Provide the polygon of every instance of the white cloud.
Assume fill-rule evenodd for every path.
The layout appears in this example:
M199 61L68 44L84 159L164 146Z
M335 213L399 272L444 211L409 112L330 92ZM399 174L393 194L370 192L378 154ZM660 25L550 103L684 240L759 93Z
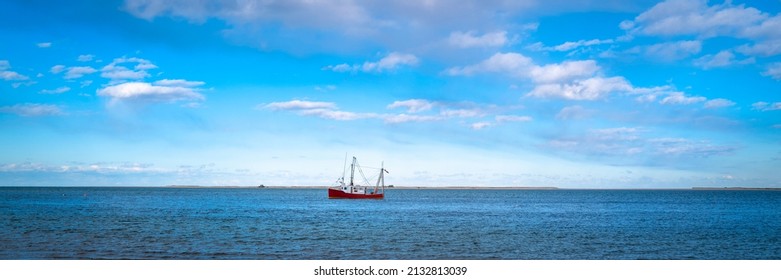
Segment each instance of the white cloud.
M393 124L409 122L422 122L442 120L446 118L442 116L408 114L388 114L366 113L359 113L339 110L335 103L329 102L303 101L298 100L293 100L284 102L275 102L264 105L258 105L258 109L280 110L296 112L297 114L307 116L313 116L326 119L345 121L364 119L379 119L389 124ZM419 105L414 102L404 102L398 103L392 108L415 106Z
M11 67L10 62L6 60L0 60L0 79L2 79L8 81L16 81L27 80L30 78L28 77L20 74L14 71L10 71Z
M480 73L492 72L499 73L504 73L513 76L524 76L528 75L528 70L534 65L531 59L521 54L520 53L509 53L496 53L489 58L477 64L463 67L453 67L444 71L449 75L457 76L461 75L468 76Z
M65 70L66 68L66 66L64 65L55 65L50 68L50 72L54 74L57 74Z
M81 62L85 62L92 61L94 59L94 55L90 54L85 54L87 55L80 55L77 57L77 61Z
M40 48L48 48L52 46L52 43L50 42L40 42L42 43L37 43L36 46Z
M573 100L596 100L605 98L610 94L616 92L625 92L630 93L634 90L630 84L622 77L612 77L608 78L594 77L583 80L578 80L566 83L546 84L542 84L535 87L532 91L528 93L528 96L543 98L557 98Z
M363 114L351 112L343 111L328 109L307 109L302 111L301 109L300 114L310 116L315 116L326 119L345 121L376 117L376 114Z
M590 131L593 138L601 140L622 141L631 141L638 140L640 137L636 134L641 131L639 128L633 127L618 127L616 128L594 129Z
M675 42L668 42L651 45L645 48L645 52L647 56L665 61L673 61L683 59L700 52L702 47L701 41L679 41Z
M450 45L462 48L481 47L501 47L508 43L507 32L505 31L490 32L480 36L475 36L475 32L454 32L449 35L448 42Z
M334 85L327 85L323 86L316 86L313 88L317 91L332 91L337 89L338 88Z
M0 70L0 78L7 81L14 81L27 80L30 78L26 76L13 71L6 70L2 70L1 72Z
M201 86L205 84L205 82L201 81L189 81L182 79L162 79L164 80L160 80L153 83L155 85L161 86L176 87L196 87Z
M70 90L70 88L66 86L64 86L56 89L50 90L41 90L40 93L45 94L59 94L64 93Z
M530 58L517 53L498 53L485 60L473 65L448 68L444 73L456 76L461 75L468 76L481 73L500 73L516 78L530 79L534 84L534 88L526 95L531 97L546 98L554 98L574 100L594 100L603 99L613 93L623 93L640 94L651 89L643 88L635 88L622 76L608 77L601 77L600 68L594 60L565 61L561 63L557 63L539 66L534 64Z
M730 100L721 98L720 98L709 100L704 104L704 108L711 109L721 108L725 107L729 107L735 105L736 103Z
M555 46L549 47L545 46L539 42L531 45L530 49L537 51L557 51L564 52L573 50L578 48L585 47L600 45L605 44L611 44L615 41L611 39L606 39L602 40L598 39L592 39L590 40L568 41L564 43Z
M757 9L743 5L734 5L729 1L711 6L704 0L691 1L687 0L668 0L657 5L636 17L634 21L622 22L621 27L630 34L639 34L661 36L693 35L701 39L723 36L752 40L754 44L746 44L738 48L737 51L747 55L773 56L781 53L781 14L772 16Z
M680 92L673 92L660 101L660 104L683 105L701 102L705 101L707 99L704 97L697 96L691 97L687 97L684 93Z
M561 109L554 118L561 120L566 120L585 119L592 115L592 111L586 109L581 106L577 105L568 106Z
M385 123L393 124L409 122L421 122L436 121L443 120L443 118L439 116L421 115L397 114L399 115L389 115L381 116Z
M334 103L328 102L302 101L300 100L293 100L285 102L276 102L270 103L262 107L269 109L276 110L304 110L327 109L336 109L336 105Z
M138 100L151 101L170 102L182 100L201 100L205 98L193 88L177 86L161 86L143 82L127 82L114 85L108 86L98 90L97 93L100 96L112 97L112 101L125 100Z
M59 106L55 105L29 103L19 104L11 106L4 106L0 107L0 112L5 113L9 113L18 115L26 117L47 116L63 115L64 114L62 110Z
M365 72L375 72L392 71L396 69L400 66L406 65L411 66L417 65L418 61L417 57L411 54L406 54L402 53L392 52L385 57L380 60L376 62L366 62L362 65L361 70Z
M87 66L79 66L75 67L69 67L64 76L65 79L74 79L83 77L84 75L91 74L97 72L97 70L91 67Z
M157 66L153 64L148 60L134 57L128 58L123 57L114 59L111 63L105 66L101 70L101 77L107 78L115 81L128 80L140 80L150 76L146 70L157 68ZM119 64L135 64L132 70Z
M734 151L734 147L719 145L713 145L706 141L696 141L680 138L656 138L647 140L647 141L653 148L658 155L671 156L702 157L707 157L724 154Z
M705 140L694 140L682 138L645 138L646 129L635 127L616 127L614 128L592 129L582 135L556 139L552 139L548 142L549 146L557 151L564 151L595 156L622 158L626 156L641 155L653 158L671 158L683 157L706 158L729 153L735 150L734 146L717 145Z
M507 115L497 115L496 117L495 115L495 119L498 123L507 122L528 122L533 120L531 117L527 116Z
M260 109L280 110L297 112L298 114L306 116L313 116L326 119L346 121L369 118L377 118L378 114L368 113L357 113L338 110L336 104L331 102L304 101L300 100L290 100L292 101L280 102L274 102L258 107Z
M752 104L752 108L755 110L762 111L770 111L781 110L781 102L776 102L771 104L767 102L757 102Z
M557 83L569 81L575 79L591 77L595 75L599 68L594 60L582 60L580 61L566 61L559 64L550 64L542 66L535 66L531 68L530 76L532 80L538 83Z
M324 67L323 66L323 70L330 70L336 72L348 72L353 71L354 68L347 64L344 63L336 65L331 65ZM357 71L357 67L356 65L356 69Z
M394 71L402 66L414 66L418 64L418 58L414 55L395 52L392 52L378 61L370 62L369 61L365 62L361 65L351 65L346 64L330 65L322 68L325 70L330 70L336 72L349 72L353 71L372 72L381 72Z
M747 58L743 60L739 61L735 60L735 56L730 50L721 51L715 55L706 55L694 60L693 64L704 69L708 69L731 66L737 64L748 64L756 62L754 58Z
M621 24L641 34L669 36L680 35L696 35L704 37L712 37L724 35L737 35L743 33L751 27L761 23L769 17L757 9L741 5L735 6L728 1L720 5L708 6L705 0L669 0L658 4L647 11L637 16L632 24Z
M772 78L777 80L781 80L781 62L777 62L777 63L770 64L767 68L767 69L761 74L765 76L769 76Z
M477 122L470 125L472 129L476 130L480 130L487 127L492 126L492 123L488 122Z
M402 108L406 108L407 112L411 113L415 113L430 110L436 104L430 101L422 99L408 99L410 100L396 101L386 107L389 109Z
M781 54L781 38L777 39L774 39L763 41L758 42L752 45L743 45L737 48L737 51L746 55L771 56Z
M440 114L445 117L452 117L467 118L474 117L483 116L484 114L481 110L477 109L444 109L440 111Z

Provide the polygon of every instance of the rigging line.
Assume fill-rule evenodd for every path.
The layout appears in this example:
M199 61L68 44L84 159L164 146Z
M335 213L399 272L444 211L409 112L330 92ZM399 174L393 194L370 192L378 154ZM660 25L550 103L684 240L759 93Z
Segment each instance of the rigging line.
M367 179L366 178L366 177L363 172L361 166L356 163L356 164L358 168L359 172L364 180L367 186L370 185L371 185Z

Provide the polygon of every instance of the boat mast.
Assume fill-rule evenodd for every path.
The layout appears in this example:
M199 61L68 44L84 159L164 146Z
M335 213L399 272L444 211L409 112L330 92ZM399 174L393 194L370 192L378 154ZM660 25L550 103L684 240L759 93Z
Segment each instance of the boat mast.
M377 192L378 188L382 187L383 192L384 194L384 175L385 171L384 166L384 162L381 163L380 173L374 191Z
M355 166L356 162L356 157L353 157L353 161L351 165L351 173L350 182L350 186L352 186L354 185L353 181L354 177Z
M346 169L346 164L348 155L349 154L345 153L345 157L343 167L343 174L341 178L341 183L343 186L345 177Z

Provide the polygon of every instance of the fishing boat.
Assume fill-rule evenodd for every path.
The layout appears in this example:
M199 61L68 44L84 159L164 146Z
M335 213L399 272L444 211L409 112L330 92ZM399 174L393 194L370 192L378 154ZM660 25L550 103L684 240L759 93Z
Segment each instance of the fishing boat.
M356 157L353 156L350 171L349 184L345 182L346 164L347 157L345 160L345 167L343 170L343 176L337 180L338 186L332 187L328 189L328 198L361 199L383 199L385 190L384 179L384 174L389 172L384 169L384 162L379 169L379 173L376 184L374 186L370 186L369 180L364 175L362 168L358 163ZM354 182L356 169L359 172L363 180L366 185L359 185Z

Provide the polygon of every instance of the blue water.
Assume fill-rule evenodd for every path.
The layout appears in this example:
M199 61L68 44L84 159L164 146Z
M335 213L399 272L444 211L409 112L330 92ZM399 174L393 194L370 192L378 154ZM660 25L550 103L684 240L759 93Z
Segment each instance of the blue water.
M274 189L93 188L0 188L0 259L781 259L781 191L706 191L492 190L388 190L385 200L328 200L324 190Z

